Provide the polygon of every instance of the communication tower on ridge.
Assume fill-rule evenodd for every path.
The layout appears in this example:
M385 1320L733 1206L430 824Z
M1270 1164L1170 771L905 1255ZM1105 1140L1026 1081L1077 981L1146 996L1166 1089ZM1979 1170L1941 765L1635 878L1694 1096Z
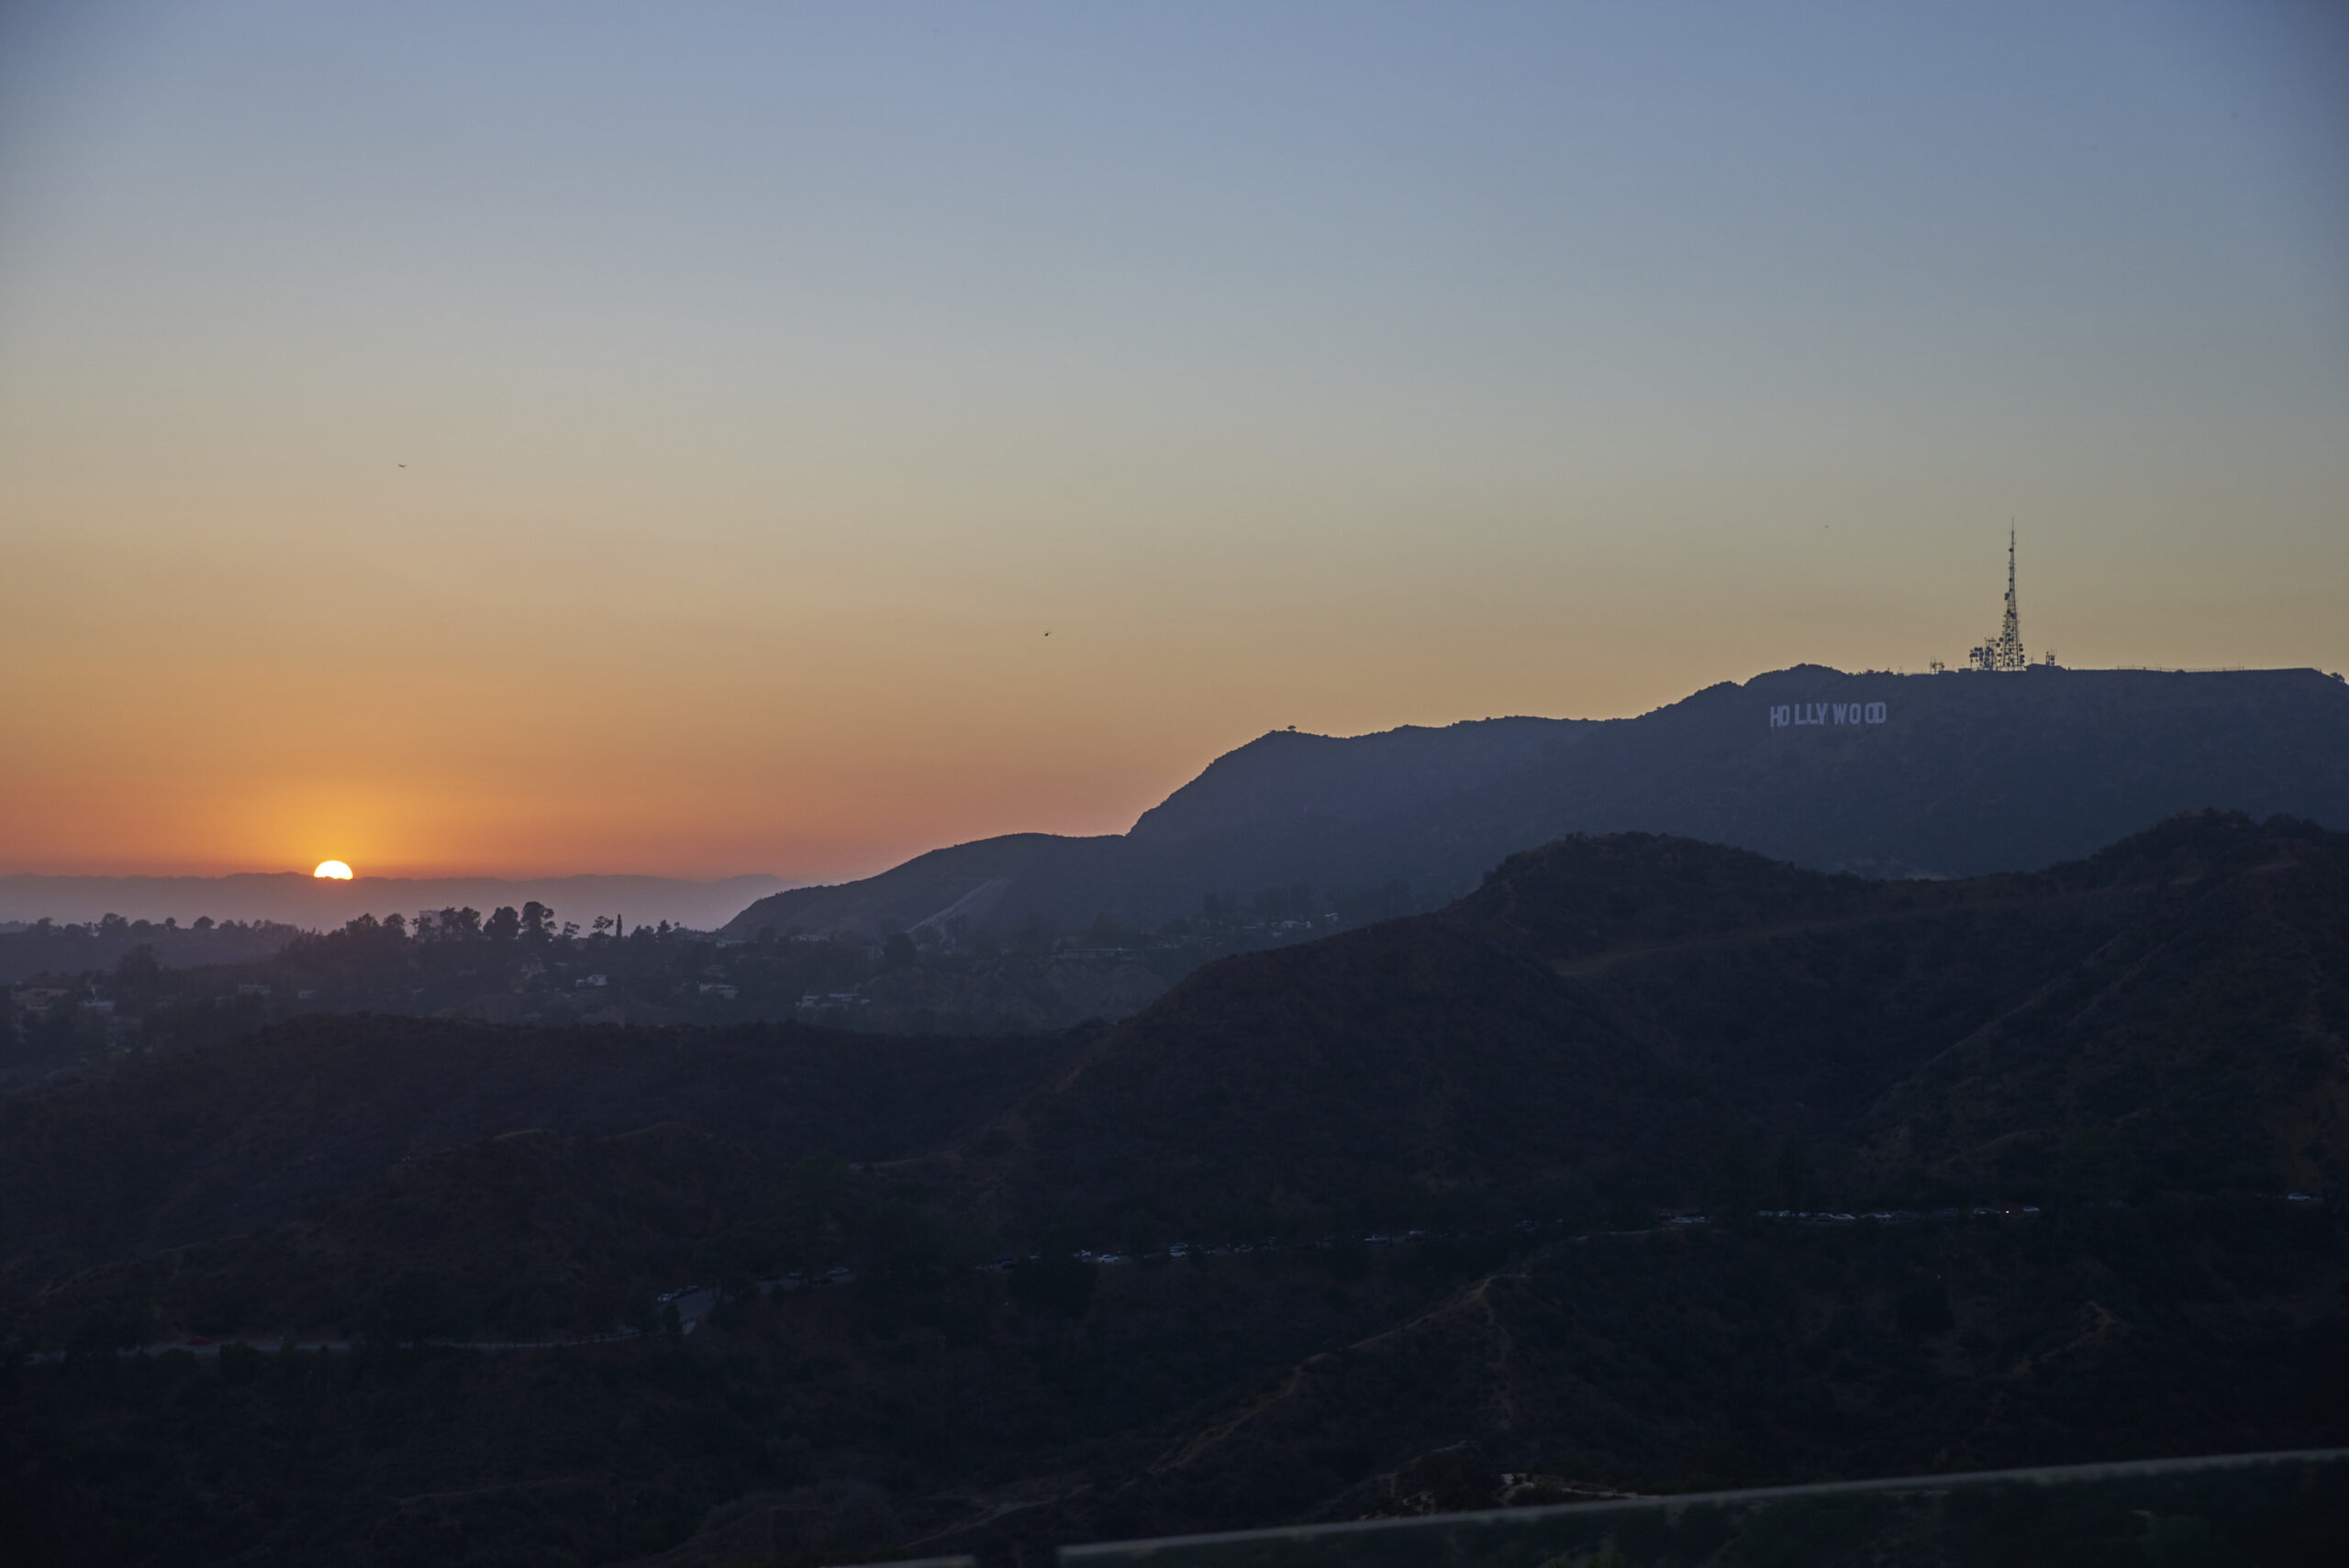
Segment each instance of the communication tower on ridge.
M1995 639L1975 647L1969 652L1968 668L1977 671L2022 671L2028 666L2028 660L2020 633L2016 577L2015 534L2010 527L2009 582L2001 632Z

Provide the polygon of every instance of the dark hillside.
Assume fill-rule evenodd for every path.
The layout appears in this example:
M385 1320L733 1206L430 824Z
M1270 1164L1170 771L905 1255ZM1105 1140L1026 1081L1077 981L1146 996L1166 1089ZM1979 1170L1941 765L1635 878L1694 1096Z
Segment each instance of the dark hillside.
M2262 997L2261 1004L2172 1022L2194 1052L2258 1064L2232 1077L2234 1162L2168 1179L2279 1189L2340 1154L2327 1106L2345 1087L2337 1023L2344 839L2302 824L2212 816L2173 822L2095 858L2032 874L1938 884L1880 883L1802 871L1735 850L1636 835L1565 840L1511 859L1453 909L1209 966L1090 1047L1076 1070L1008 1114L969 1168L1018 1214L1116 1236L1130 1229L1236 1235L1479 1207L1513 1213L1567 1190L1702 1204L1725 1156L1758 1164L1791 1140L1851 1150L1900 1106L2006 1094L1970 1125L1954 1109L1942 1139L2013 1135L2069 1103L2053 1088L2109 1055L2131 1062L2130 1090L2110 1087L2097 1115L2215 1129L2204 1078L2145 1073L2144 1018L2171 1015L2176 992ZM2036 1031L1995 1074L1960 1066L2029 1025L2053 996L2096 997L2059 1051ZM2170 963L2128 963L2132 947L2158 951L2176 922L2209 922L2215 935ZM1878 1136L1871 1167L1886 1173L1922 1153ZM2009 1188L2038 1167L1999 1166Z
M2349 858L2343 836L2304 831L2252 839L2158 888L2143 916L2101 950L1936 1058L1884 1100L1874 1156L1883 1164L1920 1166L1960 1186L2034 1184L2087 1197L2140 1197L2163 1186L2349 1188Z
M2323 1217L2265 1207L2205 1204L2100 1214L2059 1235L2049 1226L1988 1220L1910 1228L1597 1237L1533 1252L1390 1332L1330 1349L1193 1426L1085 1522L1112 1535L1304 1519L1340 1519L1569 1498L1542 1481L1639 1489L1764 1484L1793 1474L1836 1478L2001 1465L2026 1454L2065 1462L2339 1442L2349 1405L2348 1366L2327 1343L2348 1330L2349 1255Z
M738 1147L673 1123L603 1139L522 1130L394 1163L377 1183L351 1195L314 1200L304 1217L240 1235L164 1250L86 1272L25 1299L14 1329L42 1343L66 1343L96 1316L127 1334L254 1335L257 1329L344 1338L368 1332L529 1340L603 1330L631 1310L645 1316L653 1290L693 1276L699 1242L751 1207L767 1173Z
M875 876L843 884L788 890L753 904L721 930L729 939L750 940L769 928L779 933L845 931L874 938L930 926L952 930L955 921L1007 940L1040 919L1052 930L1078 930L1105 915L1119 923L1148 927L1198 914L1207 895L1248 897L1305 885L1316 914L1364 891L1397 880L1432 889L1450 856L1362 859L1364 827L1330 817L1300 815L1276 826L1261 822L1210 828L1177 840L1112 835L1080 839L1023 833L936 850Z
M768 925L779 931L845 929L875 936L954 917L1013 930L1032 911L1063 927L1078 926L1101 913L1152 923L1197 911L1203 893L1254 893L1303 882L1340 891L1392 881L1394 873L1330 875L1356 851L1353 830L1363 824L1436 809L1572 745L1590 727L1580 721L1512 717L1339 738L1275 730L1225 754L1122 834L1082 839L1034 833L1007 835L930 851L877 876L834 886L795 889L760 900L726 927L726 935L748 939Z
M1560 1498L1562 1484L1658 1491L1994 1465L2340 1443L2349 1404L2341 1231L2323 1213L2217 1201L2050 1218L1594 1237L1479 1258L1427 1245L1108 1266L1076 1316L1021 1308L997 1274L963 1273L904 1292L827 1289L731 1306L694 1334L550 1352L263 1351L208 1364L184 1355L19 1369L0 1388L0 1504L22 1549L45 1563L643 1562L709 1528L699 1561L842 1562L974 1550L990 1563L1046 1562L1056 1542ZM763 1529L755 1554L718 1550L729 1525L753 1517Z
M676 1121L765 1157L788 1159L821 1151L857 1160L891 1159L931 1145L1008 1103L1066 1060L1073 1044L1061 1037L995 1039L858 1036L783 1024L718 1030L531 1029L361 1016L305 1018L250 1038L112 1077L0 1098L0 1255L8 1283L18 1289L109 1255L180 1246L278 1223L373 1185L400 1162L521 1129L602 1136Z
M2148 823L2181 811L2216 806L2260 818L2281 813L2349 828L2349 684L2312 671L2182 673L2035 668L2014 676L1855 674L1802 666L1708 690L1638 719L1596 728L1572 756L1497 784L1432 829L1462 832L1516 848L1575 831L1645 829L1738 845L1797 864L1882 876L1964 876L2038 868L2085 856ZM1835 722L1869 704L1882 704L1882 722Z
M1232 1239L1390 1223L1416 1216L1438 1194L1484 1200L1507 1171L1513 1189L1553 1176L1612 1173L1631 1152L1667 1168L1699 1147L1688 1116L1706 1093L1645 1031L1631 1031L1534 961L1446 924L1425 919L1390 923L1285 952L1222 960L1103 1040L1069 1077L1012 1112L999 1129L1010 1213L1083 1234Z

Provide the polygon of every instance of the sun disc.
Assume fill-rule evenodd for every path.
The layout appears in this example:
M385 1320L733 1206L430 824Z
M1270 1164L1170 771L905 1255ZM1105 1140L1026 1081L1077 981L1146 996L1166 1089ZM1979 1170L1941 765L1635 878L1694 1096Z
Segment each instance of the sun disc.
M314 872L313 876L319 879L350 880L353 874L350 867L340 861L329 860L319 863Z

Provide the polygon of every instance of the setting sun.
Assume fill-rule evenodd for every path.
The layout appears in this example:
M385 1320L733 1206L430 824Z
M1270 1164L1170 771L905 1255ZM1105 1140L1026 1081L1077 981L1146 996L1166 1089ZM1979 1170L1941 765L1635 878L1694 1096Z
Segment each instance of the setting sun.
M314 872L314 877L321 879L350 880L353 874L347 863L335 860L328 860L318 864Z

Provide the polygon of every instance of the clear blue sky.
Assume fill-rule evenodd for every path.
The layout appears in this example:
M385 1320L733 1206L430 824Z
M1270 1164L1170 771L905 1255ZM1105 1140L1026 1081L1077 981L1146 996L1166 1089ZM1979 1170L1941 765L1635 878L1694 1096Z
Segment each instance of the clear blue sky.
M1954 659L1996 627L2009 517L2023 533L2025 638L2075 663L2349 663L2349 6L2261 4L1152 6L18 4L0 13L0 692L18 751L1 785L0 870L232 869L340 856L367 870L844 873L982 831L1115 829L1220 750L1275 724L1341 732L1496 713L1620 714L1806 658L1862 668Z

